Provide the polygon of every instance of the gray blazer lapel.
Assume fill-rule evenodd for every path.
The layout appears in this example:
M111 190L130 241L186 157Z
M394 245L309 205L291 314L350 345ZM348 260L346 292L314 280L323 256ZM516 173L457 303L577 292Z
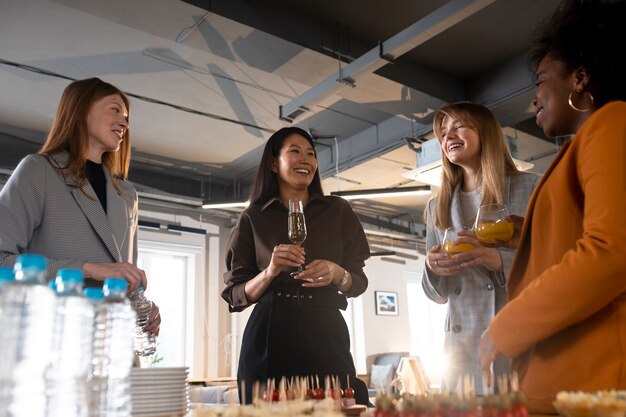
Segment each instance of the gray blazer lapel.
M75 179L64 175L64 179L67 185L72 187L72 194L76 202L96 232L103 241L116 262L122 262L121 251L110 223L90 183L87 181L84 187L85 194L78 189ZM51 156L52 163L61 169L66 167L69 157L69 153L64 151ZM107 180L107 188L110 181L107 168L104 169ZM107 199L109 200L110 191L107 189ZM85 193L94 197L92 199L87 197Z
M128 244L127 240L132 220L133 210L133 205L130 199L126 196L120 195L113 185L109 172L105 167L104 171L107 182L106 184L107 202L107 214L108 220L118 247L122 251L126 250Z
M103 241L116 262L122 262L121 253L108 218L103 209L91 185L87 182L84 187L87 194L93 196L93 199L89 198L77 188L72 189L72 194L75 200L94 229Z
M507 205L510 200L510 199L511 180L509 176L505 176L505 180L503 192L503 202ZM512 214L514 213L509 213Z

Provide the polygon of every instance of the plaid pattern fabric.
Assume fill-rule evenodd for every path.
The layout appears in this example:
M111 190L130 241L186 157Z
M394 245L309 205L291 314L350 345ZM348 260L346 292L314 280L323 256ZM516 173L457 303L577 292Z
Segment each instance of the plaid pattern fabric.
M134 187L126 181L118 180L121 194L112 186L109 172L105 167L108 215L104 211L89 182L85 183L85 194L76 188L72 180L59 174L42 155L30 155L22 160L0 193L0 265L12 266L20 253L34 253L43 255L48 259L47 276L51 280L60 268L73 268L82 269L83 262L135 262L137 254L137 215L138 199ZM53 162L59 166L64 166L69 155L64 152L54 155ZM86 193L94 198L89 198Z
M499 249L503 262L503 272L498 273L490 271L484 267L474 267L465 269L453 276L445 277L436 275L424 265L422 286L427 296L432 300L440 304L449 303L445 326L445 344L444 348L448 363L448 370L442 381L442 390L455 391L459 380L466 374L474 375L477 394L483 394L482 379L477 356L479 340L483 332L506 301L506 281L515 253L512 249ZM523 211L540 177L535 174L524 174L506 178L504 193L505 204L515 208L511 214L524 215ZM443 243L444 231L436 229L433 220L436 209L436 198L432 198L428 205L426 246L428 251L433 245ZM452 197L451 210L452 224L457 225L464 224L459 198L459 186ZM508 360L501 359L495 365L495 374L508 372L510 365Z

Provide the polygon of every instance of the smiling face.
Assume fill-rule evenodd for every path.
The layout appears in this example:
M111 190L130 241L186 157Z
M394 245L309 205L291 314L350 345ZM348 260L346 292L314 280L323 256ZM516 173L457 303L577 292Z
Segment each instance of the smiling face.
M117 94L113 94L94 101L87 115L87 122L88 142L89 146L88 153L88 159L94 162L101 163L102 153L117 151L124 138L124 135L128 128L128 111L121 97Z
M298 191L306 190L311 183L318 166L314 149L306 139L300 135L294 133L284 139L279 155L274 159L272 171L277 173L279 185L279 189L292 189Z
M536 124L543 129L545 134L550 137L574 134L588 115L574 110L568 105L568 97L580 84L576 71L568 71L562 62L548 55L540 61L537 68L536 75L537 90L533 102L536 109Z
M470 126L461 120L447 115L442 120L440 128L440 143L444 154L451 163L464 167L470 167L475 169L480 164L481 144L480 138L476 129Z

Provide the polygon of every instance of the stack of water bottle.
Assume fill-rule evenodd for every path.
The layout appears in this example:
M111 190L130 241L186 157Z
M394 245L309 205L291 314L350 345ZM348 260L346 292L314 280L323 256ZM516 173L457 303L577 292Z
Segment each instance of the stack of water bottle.
M0 357L0 417L126 417L131 415L130 386L130 372L133 362L133 337L137 335L147 339L141 332L135 332L138 317L126 295L128 282L120 278L107 278L102 289L88 288L82 293L83 271L70 269L59 270L56 279L46 285L46 258L36 255L22 255L17 258L14 269L0 268L0 339L2 346ZM145 326L150 310L143 307L140 318ZM140 354L154 351L149 345L142 347Z

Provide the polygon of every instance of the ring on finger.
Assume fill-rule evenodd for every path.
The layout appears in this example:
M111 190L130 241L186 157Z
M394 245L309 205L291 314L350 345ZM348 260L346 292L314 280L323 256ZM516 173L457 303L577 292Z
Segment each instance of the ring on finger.
M438 267L440 267L439 263L439 259L437 259L436 258L435 263Z

